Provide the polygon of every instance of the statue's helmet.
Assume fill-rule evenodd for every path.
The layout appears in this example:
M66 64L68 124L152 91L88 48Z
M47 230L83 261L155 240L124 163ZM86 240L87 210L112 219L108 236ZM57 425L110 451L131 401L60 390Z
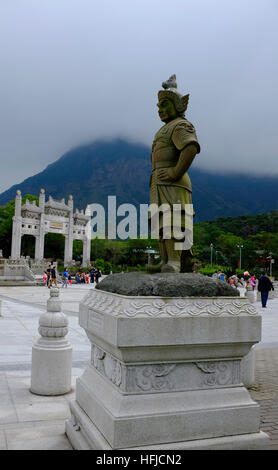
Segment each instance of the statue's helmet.
M168 99L172 101L179 115L184 115L185 111L186 111L189 99L189 94L188 94L184 96L179 92L177 88L176 75L172 75L168 80L162 83L162 87L165 89L158 92L158 99L160 100L164 99Z

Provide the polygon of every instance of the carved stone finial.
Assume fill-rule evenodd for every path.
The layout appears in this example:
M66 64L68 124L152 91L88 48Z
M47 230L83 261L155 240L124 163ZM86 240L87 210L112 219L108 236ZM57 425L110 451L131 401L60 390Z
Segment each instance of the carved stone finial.
M50 297L47 301L47 312L43 313L40 317L39 322L39 333L44 337L64 337L68 332L68 320L65 314L61 312L61 302L59 299L59 288L50 288Z
M72 200L73 198L73 196L71 195L69 195L69 200Z
M17 195L20 196L21 194L21 190L18 189L17 191Z
M174 74L175 75L171 75L168 80L163 82L162 85L163 88L166 89L173 88L177 88L176 75Z
M50 296L51 298L54 297L59 297L59 292L60 294L59 288L53 288L55 287L51 288L50 292Z
M65 314L61 312L49 313L51 312L46 312L41 315L39 321L39 327L38 331L42 337L51 338L63 338L67 335L68 331L68 320Z
M40 193L43 194L45 193L45 190L42 188L41 187Z

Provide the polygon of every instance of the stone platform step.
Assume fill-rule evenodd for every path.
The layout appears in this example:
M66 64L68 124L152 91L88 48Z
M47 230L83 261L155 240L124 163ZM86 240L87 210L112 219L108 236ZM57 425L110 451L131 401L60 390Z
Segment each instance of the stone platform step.
M19 286L32 286L43 285L43 282L42 284L38 282L34 281L26 281L14 280L16 281L8 280L0 280L0 286L14 286L12 287Z

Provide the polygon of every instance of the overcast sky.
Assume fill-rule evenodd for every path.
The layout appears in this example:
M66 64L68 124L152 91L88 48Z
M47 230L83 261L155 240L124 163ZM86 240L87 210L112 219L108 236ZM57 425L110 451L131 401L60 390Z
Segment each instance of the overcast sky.
M278 79L277 75L278 63L278 0L272 0L92 0L0 0L0 192L42 170L72 147L97 138L121 136L151 146L154 134L161 125L156 108L157 94L162 82L175 72L180 91L190 96L187 118L195 125L202 149L194 163L197 167L214 171L241 171L253 173L278 175Z

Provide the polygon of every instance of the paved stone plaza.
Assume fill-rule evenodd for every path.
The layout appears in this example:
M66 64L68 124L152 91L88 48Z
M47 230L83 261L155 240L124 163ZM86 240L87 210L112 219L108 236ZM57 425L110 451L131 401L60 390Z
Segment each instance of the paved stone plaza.
M32 345L38 336L38 323L41 312L46 310L46 302L49 296L49 290L44 287L0 287L0 298L2 302L2 314L0 321L0 450L27 449L70 450L71 446L65 434L65 420L70 416L69 407L69 401L73 399L76 377L80 376L90 359L90 344L83 329L78 325L78 306L80 301L92 286L83 285L79 286L75 285L66 289L60 289L60 298L62 302L62 311L67 314L69 321L69 332L67 337L73 348L73 376L72 391L66 395L55 397L34 395L29 390L30 386ZM262 340L255 348L256 366L256 374L255 383L250 391L252 398L261 404L261 430L267 432L271 438L270 449L278 449L278 299L269 300L266 310L261 308L260 302L256 302L256 307L263 317Z

